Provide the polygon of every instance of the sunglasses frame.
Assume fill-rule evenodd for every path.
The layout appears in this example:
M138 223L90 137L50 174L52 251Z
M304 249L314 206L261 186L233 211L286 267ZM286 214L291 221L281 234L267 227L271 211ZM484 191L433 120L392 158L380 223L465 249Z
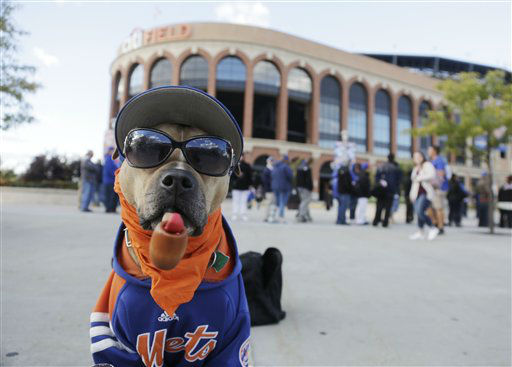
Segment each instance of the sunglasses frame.
M201 135L195 136L183 141L178 141L174 139L168 134L163 131L151 128L134 128L128 132L125 138L123 149L123 154L130 167L141 169L149 169L157 167L165 163L175 150L176 149L180 149L187 163L195 170L199 173L202 174L213 177L221 177L227 175L225 174L231 175L235 167L234 163L235 157L234 151L230 142L223 138L211 135ZM199 171L191 164L184 149L187 143L198 138L212 138L221 140L227 144L230 149L231 157L231 161L228 168L220 174L211 174ZM154 165L146 167L138 167L130 162L126 154L126 149L128 136L133 132L142 130L143 131L152 131L163 135L170 140L172 147L167 155L158 163Z

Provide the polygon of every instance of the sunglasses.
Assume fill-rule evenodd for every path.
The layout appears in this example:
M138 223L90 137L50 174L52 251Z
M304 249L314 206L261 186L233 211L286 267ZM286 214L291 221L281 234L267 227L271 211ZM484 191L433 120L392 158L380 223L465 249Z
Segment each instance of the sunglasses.
M198 172L210 176L223 176L231 172L234 165L234 155L233 150L229 142L221 138L213 136L197 136L181 142L175 140L165 133L161 131L153 129L132 129L125 138L124 149L124 154L130 166L137 168L153 168L160 165L166 161L176 148L181 150L188 164Z

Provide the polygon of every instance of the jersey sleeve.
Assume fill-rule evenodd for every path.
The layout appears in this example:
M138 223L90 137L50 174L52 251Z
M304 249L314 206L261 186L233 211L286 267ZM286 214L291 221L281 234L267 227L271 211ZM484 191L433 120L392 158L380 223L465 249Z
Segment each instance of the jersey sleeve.
M144 366L138 354L119 339L120 335L116 335L113 330L111 321L113 312L113 304L115 304L117 294L124 284L116 274L112 271L106 284L90 317L90 332L91 344L90 348L93 359L95 363L109 363L116 367L135 367Z

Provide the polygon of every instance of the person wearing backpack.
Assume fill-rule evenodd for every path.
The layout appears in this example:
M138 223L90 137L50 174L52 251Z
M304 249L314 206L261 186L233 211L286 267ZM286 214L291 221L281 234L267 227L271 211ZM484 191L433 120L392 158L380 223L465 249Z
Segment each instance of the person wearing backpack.
M377 226L381 221L384 228L388 227L394 196L400 192L401 171L399 170L398 166L394 160L394 154L390 153L388 156L388 161L380 166L377 170L375 178L376 187L374 190L374 194L377 198L377 205L373 225ZM382 220L382 213L384 209L384 219Z

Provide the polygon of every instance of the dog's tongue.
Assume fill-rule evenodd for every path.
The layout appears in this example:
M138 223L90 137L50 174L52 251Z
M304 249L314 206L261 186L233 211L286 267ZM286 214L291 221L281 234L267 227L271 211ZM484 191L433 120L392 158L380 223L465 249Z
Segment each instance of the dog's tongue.
M174 234L177 234L182 233L185 228L184 222L182 216L178 213L165 213L162 219L163 224L163 228L166 232Z

